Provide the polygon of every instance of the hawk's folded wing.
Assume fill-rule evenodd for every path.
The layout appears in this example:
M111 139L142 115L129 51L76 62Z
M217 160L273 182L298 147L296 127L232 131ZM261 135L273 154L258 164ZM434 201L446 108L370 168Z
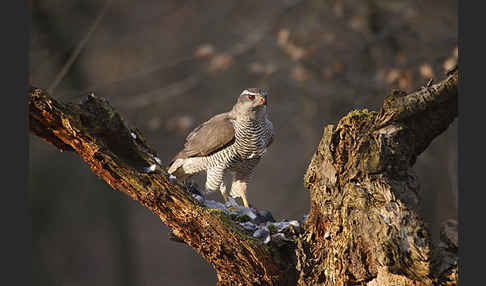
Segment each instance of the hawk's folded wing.
M235 139L235 133L232 121L233 118L227 113L223 113L215 116L198 126L192 131L188 135L185 142L184 147L171 161L171 165L177 158L185 158L210 155L233 143Z

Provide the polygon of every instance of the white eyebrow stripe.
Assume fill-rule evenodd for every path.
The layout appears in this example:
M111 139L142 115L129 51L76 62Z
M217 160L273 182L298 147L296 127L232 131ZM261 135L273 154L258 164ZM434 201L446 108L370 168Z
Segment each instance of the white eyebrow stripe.
M247 90L244 90L242 93L242 95L249 94L249 95L253 95L257 96L261 94L257 93L254 93Z

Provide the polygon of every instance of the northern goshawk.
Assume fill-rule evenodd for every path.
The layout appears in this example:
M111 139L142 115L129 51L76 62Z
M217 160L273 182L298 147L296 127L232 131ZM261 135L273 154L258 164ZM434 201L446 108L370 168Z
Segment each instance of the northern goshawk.
M228 195L223 179L224 171L230 171L233 177L231 189L229 193L233 198L241 197L245 207L249 206L246 195L247 187L252 172L273 141L274 135L273 125L267 117L267 92L263 89L252 88L242 91L231 111L216 115L195 128L187 137L183 149L174 157L169 165L168 172L178 179L186 180L196 173L206 171L206 179L205 188L208 193L219 189L225 201L228 201Z

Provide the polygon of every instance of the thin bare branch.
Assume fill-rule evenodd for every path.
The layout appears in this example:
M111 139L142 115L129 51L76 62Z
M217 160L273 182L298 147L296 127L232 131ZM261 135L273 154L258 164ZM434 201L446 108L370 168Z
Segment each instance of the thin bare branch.
M78 44L73 52L53 81L49 86L47 90L52 93L53 93L62 80L69 71L75 61L89 40L92 35L99 25L112 1L113 0L106 0L105 4L95 20L83 38Z

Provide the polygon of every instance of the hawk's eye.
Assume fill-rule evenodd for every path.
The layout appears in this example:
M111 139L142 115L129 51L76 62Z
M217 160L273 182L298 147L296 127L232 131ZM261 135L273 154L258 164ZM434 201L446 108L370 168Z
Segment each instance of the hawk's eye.
M255 95L248 95L248 97L250 100L254 100L255 99Z

